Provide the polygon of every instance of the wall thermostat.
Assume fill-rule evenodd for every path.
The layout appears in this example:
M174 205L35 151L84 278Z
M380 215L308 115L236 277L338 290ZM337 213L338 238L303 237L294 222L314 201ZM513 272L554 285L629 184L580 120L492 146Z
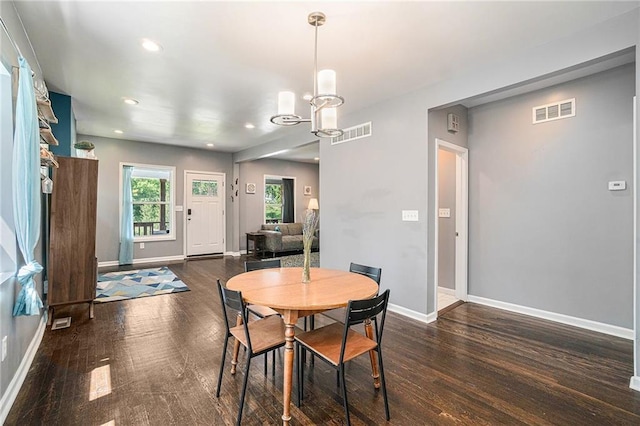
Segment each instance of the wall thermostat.
M615 191L626 190L626 181L610 181L608 184L608 189L611 191Z
M447 116L447 128L448 132L453 133L457 133L459 130L459 116L453 113L449 113Z

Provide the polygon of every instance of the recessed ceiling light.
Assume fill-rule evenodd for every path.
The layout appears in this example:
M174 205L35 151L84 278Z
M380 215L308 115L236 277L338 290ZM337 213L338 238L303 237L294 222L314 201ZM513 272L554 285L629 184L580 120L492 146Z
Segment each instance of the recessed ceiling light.
M207 143L206 146L211 147L215 146L214 145L213 143Z
M250 129L256 128L254 127L256 126L251 123L246 123L245 126L245 128Z
M320 158L319 157L315 157L314 159L315 161L319 161Z
M309 93L306 93L303 95L303 99L309 101L313 98L313 95Z
M123 102L129 105L135 105L139 104L139 101L135 100L137 99L129 98L123 98Z
M157 52L163 49L162 48L158 43L157 43L152 40L148 39L143 39L142 43L142 47L146 50L152 52Z
M115 132L113 133L119 134L123 134L123 131L118 129L117 129L113 131Z

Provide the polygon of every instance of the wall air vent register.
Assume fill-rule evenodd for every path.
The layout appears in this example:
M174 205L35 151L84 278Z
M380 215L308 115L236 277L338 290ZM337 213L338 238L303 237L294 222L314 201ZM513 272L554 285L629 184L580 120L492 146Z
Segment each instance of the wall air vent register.
M536 124L575 116L575 98L565 100L549 104L538 106L532 108L532 114L533 124Z
M343 130L343 134L337 137L331 137L331 144L334 145L358 139L366 137L371 136L372 132L372 122L368 122L360 125L354 126Z

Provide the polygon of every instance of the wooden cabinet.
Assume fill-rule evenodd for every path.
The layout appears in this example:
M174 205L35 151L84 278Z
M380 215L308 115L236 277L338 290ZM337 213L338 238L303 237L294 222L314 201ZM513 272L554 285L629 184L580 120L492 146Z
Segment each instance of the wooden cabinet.
M48 267L48 302L50 309L49 321L53 318L53 308L58 305L82 303L90 303L90 317L93 318L93 303L96 293L97 269L97 260L95 255L96 237L98 160L64 157L56 157L60 168L54 169L53 176L54 183L51 202L49 256Z

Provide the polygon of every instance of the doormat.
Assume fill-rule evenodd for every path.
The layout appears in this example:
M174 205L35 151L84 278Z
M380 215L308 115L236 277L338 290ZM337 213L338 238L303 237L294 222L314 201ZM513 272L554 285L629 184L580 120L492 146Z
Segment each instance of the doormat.
M189 291L187 285L183 282L166 267L112 272L98 275L98 278L95 302L100 303L166 294Z

